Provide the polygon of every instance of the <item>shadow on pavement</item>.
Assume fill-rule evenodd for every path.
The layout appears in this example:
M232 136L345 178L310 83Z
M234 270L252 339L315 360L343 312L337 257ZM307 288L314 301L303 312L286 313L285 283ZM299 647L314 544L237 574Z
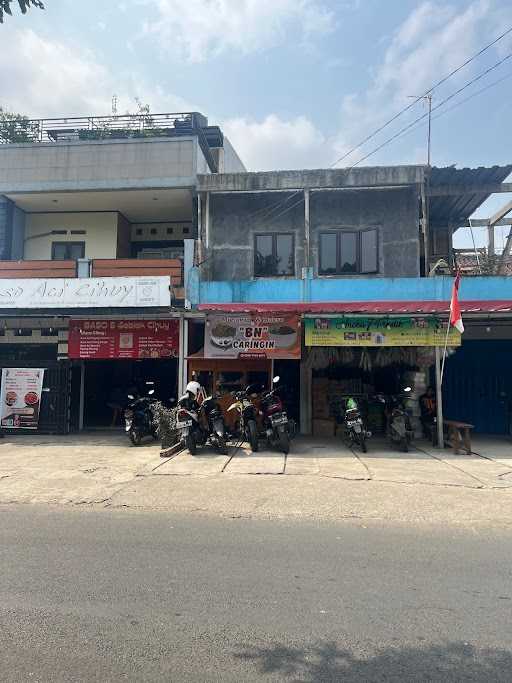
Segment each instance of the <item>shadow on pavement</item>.
M380 650L375 656L365 659L356 658L349 650L340 648L335 642L324 641L307 648L289 647L281 644L266 648L250 648L236 655L237 658L255 663L261 675L309 683L336 681L350 682L415 681L438 683L470 681L487 682L507 682L511 681L512 652L501 649L478 649L469 644L454 642L445 646L435 645L423 647L390 648Z

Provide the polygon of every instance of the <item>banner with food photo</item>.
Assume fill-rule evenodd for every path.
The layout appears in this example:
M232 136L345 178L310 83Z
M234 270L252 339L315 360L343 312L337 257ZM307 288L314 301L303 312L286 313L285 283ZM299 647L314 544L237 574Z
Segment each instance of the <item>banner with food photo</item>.
M301 359L301 335L300 320L298 314L261 314L257 313L241 314L219 314L215 313L207 316L205 332L204 357L213 359L248 358Z
M39 420L40 408L45 369L29 368L3 368L0 392L0 427L10 429L37 429Z

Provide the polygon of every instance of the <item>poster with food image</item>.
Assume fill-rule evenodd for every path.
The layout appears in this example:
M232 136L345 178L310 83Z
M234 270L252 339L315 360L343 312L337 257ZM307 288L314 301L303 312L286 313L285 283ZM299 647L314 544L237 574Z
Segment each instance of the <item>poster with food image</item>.
M39 420L42 391L45 370L40 368L3 368L2 373L0 392L0 427L7 429L37 429Z
M206 321L205 332L204 354L205 358L252 358L301 359L301 335L300 320L297 314L278 313L268 314L252 313L248 314L209 314Z

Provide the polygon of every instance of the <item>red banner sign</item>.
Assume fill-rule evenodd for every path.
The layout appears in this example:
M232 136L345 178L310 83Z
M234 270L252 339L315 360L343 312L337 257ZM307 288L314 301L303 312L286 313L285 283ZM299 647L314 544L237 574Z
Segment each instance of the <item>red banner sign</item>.
M68 355L70 359L132 359L155 358L174 358L178 356L179 344L179 324L177 320L71 320L69 328Z

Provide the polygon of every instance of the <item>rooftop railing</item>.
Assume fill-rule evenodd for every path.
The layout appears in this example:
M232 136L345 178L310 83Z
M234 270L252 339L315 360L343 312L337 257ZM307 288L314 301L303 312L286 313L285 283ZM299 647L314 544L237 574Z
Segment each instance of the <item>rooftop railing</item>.
M47 143L81 141L140 139L197 135L201 149L211 171L217 173L217 166L203 129L207 126L207 119L197 111L190 113L134 114L86 117L31 119L19 117L12 120L0 121L0 144L27 143Z

